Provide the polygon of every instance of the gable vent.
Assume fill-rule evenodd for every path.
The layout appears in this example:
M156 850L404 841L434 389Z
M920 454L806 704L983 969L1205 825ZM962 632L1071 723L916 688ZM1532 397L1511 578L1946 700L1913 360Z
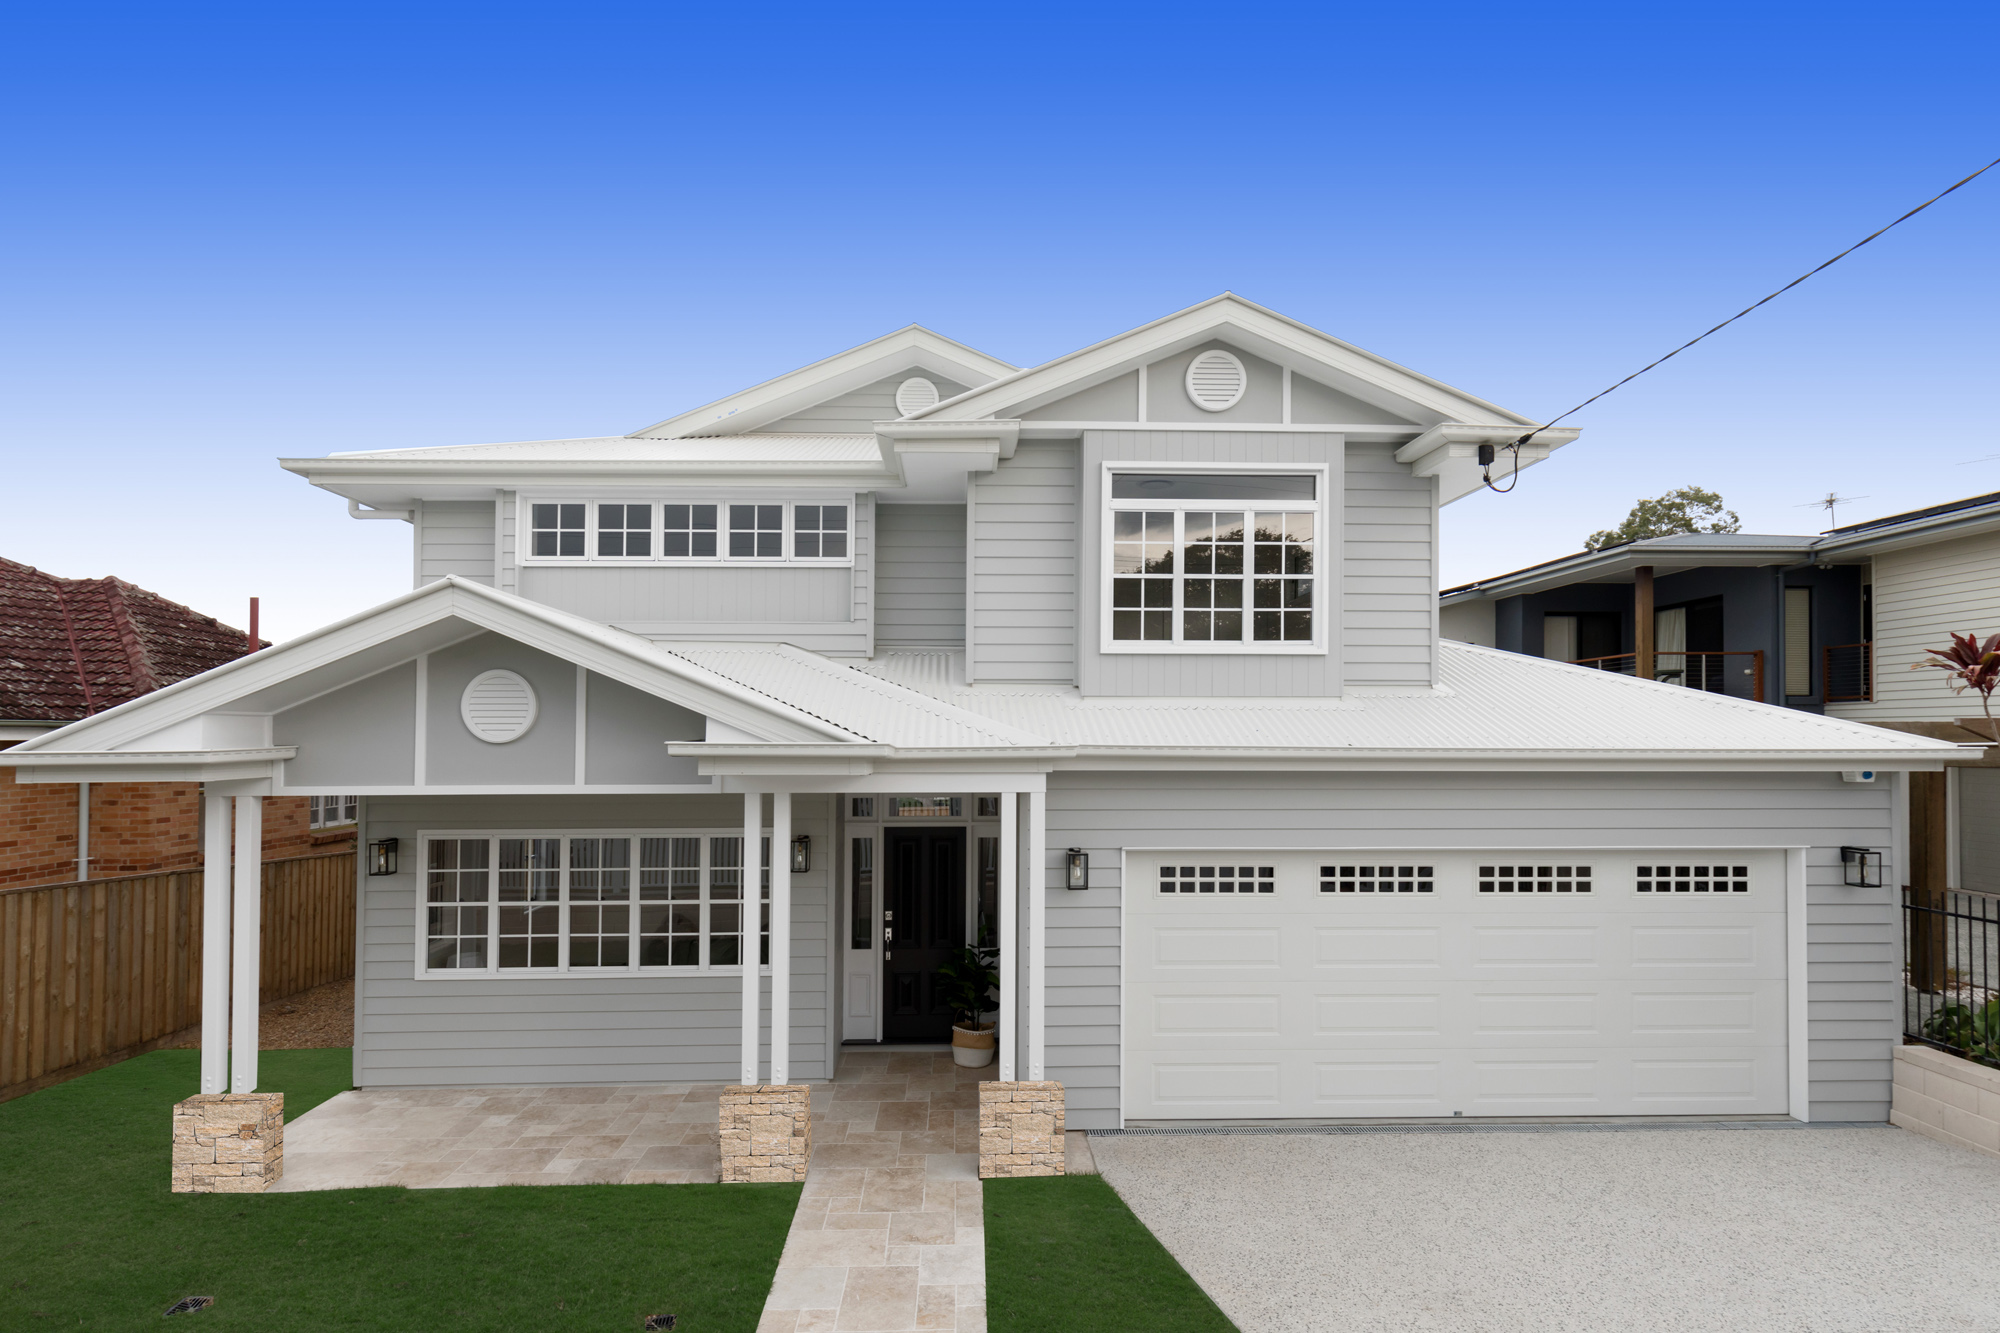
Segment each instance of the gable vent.
M503 744L519 738L533 725L537 715L537 698L530 683L516 673L506 670L491 670L480 674L466 686L461 699L461 716L468 730L477 738L488 743Z
M1186 373L1186 390L1189 397L1198 407L1211 412L1219 412L1234 406L1240 401L1247 387L1247 371L1238 357L1226 350L1212 349L1201 353L1192 360Z
M938 389L932 381L921 377L911 377L902 382L895 393L895 403L900 415L907 416L935 405L940 399Z

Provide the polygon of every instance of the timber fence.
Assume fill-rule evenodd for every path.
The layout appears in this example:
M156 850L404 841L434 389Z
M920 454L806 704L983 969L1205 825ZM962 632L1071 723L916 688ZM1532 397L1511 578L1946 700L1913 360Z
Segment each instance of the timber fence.
M203 871L195 869L0 891L0 1102L157 1047L201 1018ZM265 862L262 871L261 1001L275 999L354 975L356 853L352 851Z

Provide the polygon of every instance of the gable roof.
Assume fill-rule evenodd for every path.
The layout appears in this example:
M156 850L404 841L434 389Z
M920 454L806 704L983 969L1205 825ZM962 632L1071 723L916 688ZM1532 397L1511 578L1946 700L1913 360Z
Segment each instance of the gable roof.
M1137 366L1212 339L1225 339L1255 354L1427 427L1449 422L1530 427L1540 424L1355 346L1232 293L1228 292L1034 367L1020 370L910 416L917 421L958 421L988 419L1027 410L1124 373Z
M119 578L65 579L10 560L0 559L0 719L23 721L72 721L97 713L247 654L247 634Z
M982 384L1015 371L1017 367L914 324L632 433L633 438L673 438L710 435L732 435L755 431L794 413L902 371L928 371L961 383Z

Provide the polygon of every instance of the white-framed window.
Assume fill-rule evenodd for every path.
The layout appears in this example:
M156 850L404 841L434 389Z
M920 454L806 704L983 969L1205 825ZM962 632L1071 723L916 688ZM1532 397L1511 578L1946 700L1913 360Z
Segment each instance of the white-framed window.
M853 555L851 528L855 505L847 498L838 503L718 498L712 501L654 496L643 501L598 499L576 501L523 496L518 516L524 531L521 560L526 564L619 563L682 565L753 562L760 563L849 564Z
M417 975L435 977L735 971L741 968L746 912L742 830L447 831L422 833ZM770 837L761 839L764 860L757 927L759 963L769 964Z
M1326 469L1307 466L1265 470L1179 470L1138 465L1106 465L1101 646L1106 652L1324 652L1327 627L1323 606Z
M357 822L359 797L355 795L309 797L309 827L313 829L353 824Z

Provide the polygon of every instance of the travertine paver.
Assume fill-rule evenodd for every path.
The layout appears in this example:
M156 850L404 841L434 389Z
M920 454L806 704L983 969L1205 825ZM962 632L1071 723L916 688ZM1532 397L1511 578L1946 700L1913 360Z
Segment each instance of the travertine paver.
M983 1200L978 1176L978 1085L996 1070L957 1068L948 1052L845 1051L835 1083L813 1087L813 1153L804 1191L758 1333L900 1333L905 1330L985 1331Z
M490 1185L608 1183L713 1183L719 1179L718 1108L722 1085L350 1091L338 1095L286 1126L285 1174L272 1192L392 1185L451 1188Z

